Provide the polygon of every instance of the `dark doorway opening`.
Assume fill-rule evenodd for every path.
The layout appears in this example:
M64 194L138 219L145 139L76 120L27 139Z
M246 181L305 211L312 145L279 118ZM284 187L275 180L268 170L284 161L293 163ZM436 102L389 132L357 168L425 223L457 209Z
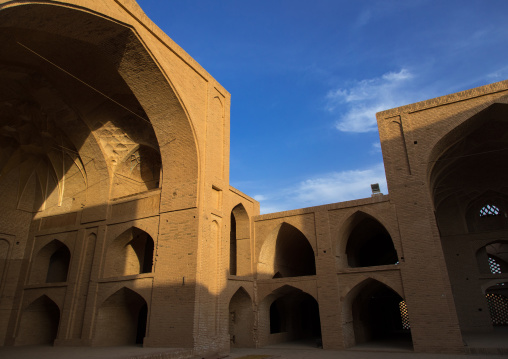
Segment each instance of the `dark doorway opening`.
M367 343L387 344L403 348L412 349L412 340L409 321L409 316L406 305L402 297L390 288L379 282L371 280L363 288L352 301L352 314L356 346Z
M322 347L320 316L318 303L311 295L289 286L285 286L276 291L279 296L271 304L269 308L270 332L270 343L296 342L313 347Z
M359 214L358 222L351 232L347 242L346 251L349 267L364 267L395 264L398 263L398 257L391 236L381 223L370 216L365 214Z

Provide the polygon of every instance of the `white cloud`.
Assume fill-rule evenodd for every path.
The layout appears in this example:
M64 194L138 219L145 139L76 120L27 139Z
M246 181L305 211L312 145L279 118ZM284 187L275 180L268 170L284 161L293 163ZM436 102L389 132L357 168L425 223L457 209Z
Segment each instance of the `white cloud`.
M378 182L385 194L386 192L386 181L383 164L382 163L369 168L358 170L350 170L329 173L303 181L290 188L279 191L275 194L267 195L257 195L261 204L261 213L268 213L313 206L345 201L368 197L370 197L371 193L370 185Z
M264 195L258 194L259 195L254 195L253 198L258 201L264 201L268 200L268 197Z
M408 70L404 68L397 72L391 72L384 74L379 77L353 82L348 88L341 88L331 91L327 94L328 106L328 110L333 113L337 113L340 117L334 126L339 130L345 132L368 132L377 130L375 113L377 112L411 103L416 98L414 92L410 90L411 81L415 76Z

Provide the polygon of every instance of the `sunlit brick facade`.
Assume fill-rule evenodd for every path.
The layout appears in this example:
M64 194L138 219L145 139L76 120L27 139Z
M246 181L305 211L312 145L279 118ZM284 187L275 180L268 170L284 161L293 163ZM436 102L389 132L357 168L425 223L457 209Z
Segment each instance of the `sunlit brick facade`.
M326 349L345 349L366 343L387 341L416 352L464 353L462 335L471 332L491 332L495 326L508 324L508 177L503 158L508 155L508 82L502 82L382 112L377 115L389 195L375 194L369 198L259 216L259 203L229 185L229 123L230 94L152 22L133 0L69 1L0 1L0 342L9 346L40 344L83 346L138 345L187 349L187 355L227 353L231 347L257 347L294 340Z

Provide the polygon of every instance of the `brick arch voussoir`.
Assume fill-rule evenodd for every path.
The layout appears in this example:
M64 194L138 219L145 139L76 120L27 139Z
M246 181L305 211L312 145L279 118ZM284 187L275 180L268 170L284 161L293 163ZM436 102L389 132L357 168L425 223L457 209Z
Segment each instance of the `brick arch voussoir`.
M134 283L128 283L125 282L121 283L115 283L100 295L100 300L97 301L97 303L101 303L97 307L97 309L102 307L105 302L112 296L124 288L131 291L138 296L144 300L147 305L150 303L150 297L141 291L141 292L134 288Z
M362 291L370 285L374 284L376 282L380 283L399 295L403 300L405 297L402 287L398 289L398 286L391 282L381 276L369 276L365 278L359 278L342 297L351 300Z
M55 304L60 312L60 316L62 314L63 302L63 298L54 295L46 291L42 293L35 293L31 295L26 296L23 301L22 310L23 311L24 311L28 308L34 303L38 300L45 297L49 299L51 302Z
M293 283L290 285L283 283L282 283L270 292L263 296L263 298L259 301L260 305L264 303L265 301L269 300L272 302L277 299L287 294L283 293L278 293L276 292L283 288L288 288L293 290L297 293L302 292L312 297L318 304L319 302L317 296L307 290L300 288L298 283Z
M251 302L252 304L253 302L254 295L253 290L250 290L246 288L246 287L242 285L238 285L238 286L231 290L228 296L227 304L229 305L229 304L234 296L240 291L242 290L248 295Z

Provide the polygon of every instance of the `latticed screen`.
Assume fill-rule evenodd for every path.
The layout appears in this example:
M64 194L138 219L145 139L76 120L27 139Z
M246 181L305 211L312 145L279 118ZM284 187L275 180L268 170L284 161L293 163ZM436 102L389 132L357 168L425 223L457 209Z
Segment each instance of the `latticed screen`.
M508 325L508 298L504 296L497 294L490 293L486 295L488 304L493 325Z
M500 211L498 207L488 204L490 205L486 205L480 209L480 217L487 216L494 216L499 215Z
M497 262L494 257L489 256L488 258L489 264L490 269L492 274L500 274L502 273L500 265Z
M399 304L400 312L401 313L402 325L403 329L408 330L410 329L409 318L407 308L405 301L401 301Z

